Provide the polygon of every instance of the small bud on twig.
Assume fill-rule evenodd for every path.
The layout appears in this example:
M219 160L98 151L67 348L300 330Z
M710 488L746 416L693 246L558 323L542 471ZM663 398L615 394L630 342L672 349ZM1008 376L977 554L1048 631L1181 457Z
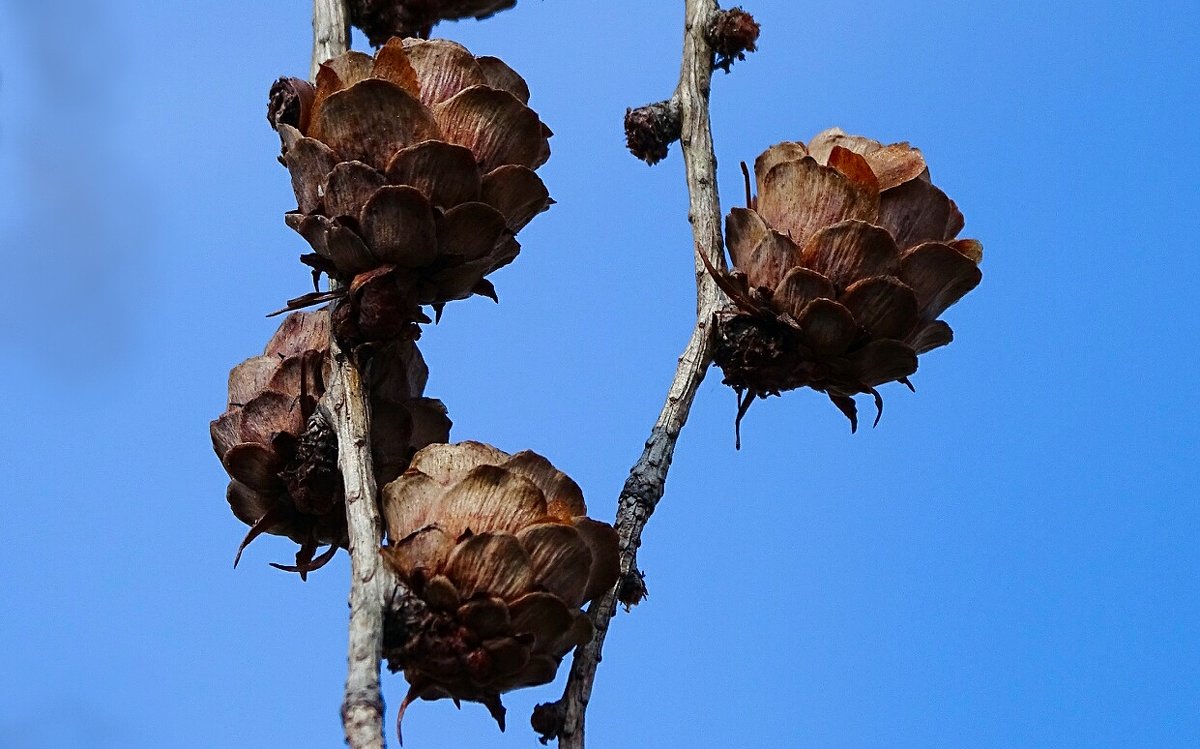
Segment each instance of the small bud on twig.
M269 93L267 117L272 129L278 129L279 125L286 124L304 131L307 127L309 115L311 111L315 93L314 87L306 81L297 78L281 77L272 86Z
M628 148L633 155L651 165L655 164L667 156L669 144L681 138L681 120L679 104L674 98L667 100L627 110L624 122Z
M546 745L561 734L565 724L565 709L561 700L548 703L542 703L535 706L531 716L530 722L535 732L539 734L539 741L542 745Z
M760 26L751 15L739 6L731 9L720 11L714 15L705 32L706 40L715 52L714 69L720 69L728 73L734 60L745 60L745 53L756 51L756 45L760 32Z
M617 600L629 611L632 607L637 605L649 595L645 582L645 574L639 570L633 570L624 574L620 580L617 592Z

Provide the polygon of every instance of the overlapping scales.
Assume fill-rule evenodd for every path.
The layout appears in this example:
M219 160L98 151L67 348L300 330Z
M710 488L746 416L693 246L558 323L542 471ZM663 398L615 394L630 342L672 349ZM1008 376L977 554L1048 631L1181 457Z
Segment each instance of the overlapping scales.
M422 320L419 305L440 305L477 293L496 298L487 275L512 261L521 249L514 235L552 202L535 170L549 158L549 130L527 105L529 90L519 75L497 58L475 56L455 42L393 39L372 56L352 51L322 64L314 86L295 79L280 79L272 90L269 118L279 133L298 205L285 219L314 249L303 261L347 286L352 312L337 321L336 329L362 341L394 337L404 324ZM392 318L389 325L359 319L362 307L385 308ZM323 301L331 295L317 292L292 301L294 306Z
M423 616L391 629L384 651L392 670L403 670L411 686L405 706L415 698L468 700L483 703L503 728L502 692L551 682L564 655L591 638L592 627L579 607L613 587L619 572L616 532L609 525L586 517L586 507L579 486L540 455L527 451L512 455L476 441L451 445L432 445L416 454L408 471L384 489L383 500L389 540L383 556L425 605Z
M754 399L805 386L821 391L857 426L856 394L870 393L882 409L877 387L892 380L904 383L917 369L917 355L951 342L952 330L939 316L981 281L982 245L976 240L956 239L965 222L954 202L932 183L922 153L905 143L886 145L836 129L821 132L810 143L784 142L767 149L755 162L756 199L747 194L748 207L732 209L726 220L726 241L734 271L716 276L733 303L719 314L716 362L739 395L739 420Z
M329 375L329 313L325 310L289 314L262 353L240 364L230 372L227 410L209 426L214 449L231 479L226 496L234 514L251 528L238 550L237 559L246 545L263 532L287 537L299 544L295 565L274 565L304 575L322 565L347 544L343 481L338 467L336 438L329 424L317 412ZM427 371L414 343L396 342L376 353L372 381L372 449L378 481L391 481L402 473L418 448L448 439L450 423L441 401L422 397ZM318 557L317 549L327 547Z

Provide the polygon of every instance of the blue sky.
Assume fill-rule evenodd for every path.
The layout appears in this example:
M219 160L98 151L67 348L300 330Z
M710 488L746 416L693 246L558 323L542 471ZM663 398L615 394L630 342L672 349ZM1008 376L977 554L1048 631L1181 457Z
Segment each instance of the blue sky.
M958 340L922 358L914 394L891 384L881 425L851 436L843 417L817 393L796 392L754 406L743 425L743 450L733 451L734 398L713 373L703 386L641 556L652 597L614 624L589 714L590 745L722 747L1195 747L1200 742L1200 522L1195 474L1197 358L1197 150L1200 20L1185 2L948 2L829 4L763 0L749 7L764 26L759 52L713 82L713 115L725 209L741 203L739 163L781 139L804 139L829 126L917 145L985 248L983 285L947 313ZM1 2L0 7L0 243L8 289L2 327L4 565L0 565L0 748L337 747L345 652L346 555L303 583L266 565L290 556L283 539L258 540L235 572L230 561L244 528L228 511L206 424L222 409L227 369L260 350L276 325L262 315L307 287L303 241L281 222L294 200L263 112L272 79L307 72L311 28L303 2ZM556 133L543 176L558 204L522 232L522 256L494 277L502 302L458 302L421 341L432 372L428 392L449 405L455 437L541 451L582 484L594 515L611 520L617 493L648 432L692 323L691 243L679 150L653 169L627 156L620 127L624 109L668 96L677 76L682 2L527 0L486 23L443 24L438 33L504 59L529 80L533 105ZM406 746L536 747L526 720L533 703L558 697L560 684L509 696L510 731L499 737L482 707L420 703L405 717ZM404 691L401 677L387 679L385 696L393 711Z

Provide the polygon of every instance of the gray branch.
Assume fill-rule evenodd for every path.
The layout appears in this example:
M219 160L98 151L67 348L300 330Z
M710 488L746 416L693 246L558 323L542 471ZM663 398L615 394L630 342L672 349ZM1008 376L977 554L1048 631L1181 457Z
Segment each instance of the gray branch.
M712 357L712 319L724 298L698 256L701 252L715 268L725 268L721 231L721 212L716 180L716 165L709 118L709 97L714 53L704 35L717 6L714 0L685 0L685 28L680 81L671 101L678 102L682 120L681 140L690 200L689 211L696 251L697 324L681 357L663 407L639 460L633 467L618 500L616 524L619 536L622 576L616 588L594 602L588 610L596 631L593 640L576 651L565 692L558 706L563 723L558 732L560 749L583 749L585 715L606 635L620 598L634 603L644 592L636 559L644 528L662 496L676 443Z
M313 15L313 46L309 79L315 81L319 65L324 62L348 51L350 46L350 30L349 11L345 0L314 0Z
M351 569L348 671L341 712L346 742L351 749L384 749L383 724L384 707L380 689L380 667L384 623L382 593L389 583L390 571L382 564L379 549L382 538L382 522L376 498L377 492L370 446L370 415L366 392L354 361L331 340L334 363L331 408L339 445L339 466L344 478Z
M339 448L339 465L344 481L351 569L349 604L348 671L341 713L346 743L351 749L381 749L385 746L383 726L384 705L380 688L380 668L384 622L383 591L394 587L390 572L382 563L378 552L383 536L371 450L371 427L368 394L353 358L342 351L331 335L330 347L333 360L333 369L330 387L330 414L337 436ZM320 63L348 51L350 42L349 14L344 0L313 0L313 47L311 76L314 80Z

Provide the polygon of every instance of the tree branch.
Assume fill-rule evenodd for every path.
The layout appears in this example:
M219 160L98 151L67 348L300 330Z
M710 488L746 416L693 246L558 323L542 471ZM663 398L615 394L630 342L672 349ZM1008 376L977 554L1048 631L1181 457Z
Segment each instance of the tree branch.
M313 13L313 45L310 70L310 80L315 81L320 64L349 50L350 46L350 30L349 11L345 0L314 0Z
M645 526L661 498L678 437L687 419L696 394L713 356L712 320L724 297L700 260L700 253L716 268L725 268L721 231L721 212L716 181L716 166L709 116L709 97L714 57L704 33L717 9L715 0L685 0L685 29L680 80L671 101L678 102L681 116L681 140L690 200L689 211L696 251L697 319L691 338L681 357L663 407L639 460L633 467L618 500L616 525L620 541L621 577L616 588L594 602L588 610L596 632L591 642L576 650L566 689L557 707L563 723L558 731L560 749L584 749L584 718L605 638L619 600L633 604L645 594L636 558Z
M355 363L332 339L333 369L330 409L339 444L339 466L344 478L351 569L348 671L341 713L346 742L351 749L384 749L383 722L384 708L380 687L380 668L384 619L381 593L388 584L389 571L382 565L379 550L382 537L382 522L376 499L377 491L370 447L370 415L366 391Z
M344 483L351 568L348 670L341 713L346 744L352 749L382 749L385 745L383 727L384 706L380 688L380 670L384 621L382 592L395 586L378 553L382 538L382 522L377 500L377 489L371 451L371 425L368 395L353 357L341 350L332 334L330 344L333 368L330 386L329 418L337 434L340 467ZM314 0L311 78L315 80L319 64L348 50L350 45L349 13L344 0Z

